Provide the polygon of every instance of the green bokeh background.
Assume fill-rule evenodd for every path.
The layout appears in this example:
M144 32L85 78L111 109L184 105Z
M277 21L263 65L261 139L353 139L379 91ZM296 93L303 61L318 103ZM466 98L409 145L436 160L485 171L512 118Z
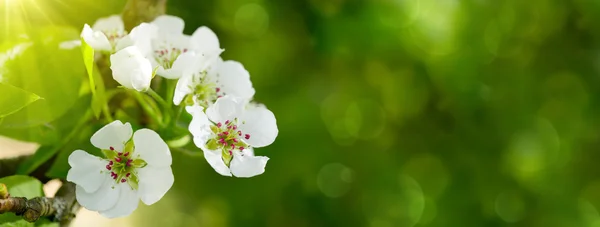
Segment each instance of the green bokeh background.
M600 226L600 176L598 167L600 138L600 54L600 2L584 0L504 0L287 0L169 0L167 13L182 17L186 22L185 33L190 34L199 26L208 26L217 33L224 49L223 58L241 61L249 71L257 93L255 97L275 113L280 131L275 144L255 151L271 158L263 175L249 179L221 177L201 158L174 153L175 184L166 197L154 206L139 208L134 217L138 226L361 226L380 227L405 226ZM122 12L125 0L90 1L74 0L0 0L25 2L29 26L65 25L80 29L83 23L92 24L98 18ZM19 32L5 27L0 32L2 38Z

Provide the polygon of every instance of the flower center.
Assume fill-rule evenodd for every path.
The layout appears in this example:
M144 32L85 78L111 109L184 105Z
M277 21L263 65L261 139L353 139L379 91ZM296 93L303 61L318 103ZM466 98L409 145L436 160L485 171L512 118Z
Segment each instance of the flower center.
M198 104L206 108L207 108L210 103L214 103L217 99L225 95L225 94L217 84L216 81L212 81L207 77L207 73L208 72L204 71L199 73L194 74L191 85L188 87L194 92L186 97L186 105Z
M139 168L144 168L147 164L143 159L135 158L133 154L134 149L133 142L129 141L125 146L124 150L121 152L115 150L114 147L110 147L110 150L102 150L106 157L108 162L106 166L105 165L106 170L110 171L110 176L114 179L117 184L122 183L128 183L132 188L137 189L138 184L137 171L135 171Z
M217 124L210 127L212 132L217 136L207 141L206 145L208 149L213 150L221 149L222 153L223 160L228 167L233 157L233 151L237 150L242 151L250 146L241 140L246 138L246 140L250 138L250 134L245 134L240 130L238 129L237 122L237 118L232 121L227 120L223 123L219 121Z
M103 31L103 32L106 36L108 39L108 40L113 48L115 47L117 42L122 38L128 34L126 31L112 30L108 30L110 31Z
M158 49L154 51L154 57L158 64L162 66L166 69L170 69L173 65L173 64L180 54L188 52L187 48L177 48L167 44L162 44Z

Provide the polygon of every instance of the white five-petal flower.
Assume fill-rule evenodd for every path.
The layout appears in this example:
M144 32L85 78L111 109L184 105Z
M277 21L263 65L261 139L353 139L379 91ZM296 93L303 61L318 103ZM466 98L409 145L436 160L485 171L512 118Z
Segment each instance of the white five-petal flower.
M206 108L217 100L217 98L227 95L231 95L243 100L250 100L254 96L255 91L252 85L248 71L244 68L242 64L238 62L229 60L223 62L219 57L215 64L200 72L183 76L178 80L173 98L174 105L178 105L186 98L185 105L192 105L196 104Z
M98 51L104 51L110 53L114 53L124 48L132 45L136 45L141 49L144 54L148 54L151 50L150 42L156 35L158 28L155 26L147 23L143 23L132 29L131 33L128 34L124 27L124 25L120 15L114 15L107 17L98 19L92 27L86 24L81 32L81 36L89 46Z
M215 33L207 27L200 27L190 36L183 34L184 22L181 18L175 16L163 15L158 17L151 23L158 28L158 34L152 42L152 46L153 52L150 58L154 67L158 67L157 71L157 75L170 79L178 79L184 75L193 73L197 71L199 58L201 56L212 56L211 59L216 59L222 51L219 45L218 39Z
M189 130L193 136L195 145L202 149L207 162L220 174L225 176L250 177L264 173L268 157L253 155L253 148L268 146L274 141L278 134L278 130L275 117L272 112L261 106L253 108L245 108L248 100L241 100L230 95L218 98L214 105L209 106L204 114L202 106L190 106L186 109L194 116L189 126Z
M110 56L111 65L110 67L112 71L113 78L123 86L130 89L134 89L140 91L145 91L149 88L153 75L153 69L149 60L145 58L142 52L135 46L129 46Z
M140 200L148 205L154 204L163 197L173 184L174 180L171 168L172 159L168 146L155 131L147 129L141 129L133 133L130 123L124 124L120 121L115 121L98 130L91 138L91 144L102 150L107 158L102 158L91 155L82 150L76 150L69 157L69 164L71 168L68 173L67 180L76 184L76 199L84 207L89 210L96 211L108 218L115 218L129 215L136 209Z

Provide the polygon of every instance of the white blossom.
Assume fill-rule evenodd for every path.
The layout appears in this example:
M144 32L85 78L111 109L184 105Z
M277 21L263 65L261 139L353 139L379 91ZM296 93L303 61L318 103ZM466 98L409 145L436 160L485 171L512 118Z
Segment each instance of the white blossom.
M250 177L258 175L263 173L267 162L270 158L262 156L254 156L253 152L253 148L264 147L273 143L278 134L278 130L275 117L272 112L265 108L259 106L255 108L245 108L248 101L239 99L235 97L227 95L218 99L215 104L208 107L205 114L202 107L198 106L190 106L186 109L192 114L193 118L189 126L189 130L193 136L195 145L204 151L204 156L208 163L220 174L225 176Z
M201 27L196 30L191 37L183 33L184 25L184 21L179 17L167 15L163 15L158 17L151 23L158 28L158 32L155 38L152 42L152 48L153 52L150 57L152 63L154 67L158 67L157 71L157 75L170 79L177 79L187 74L193 73L197 70L198 58L204 56L213 56L210 58L214 59L218 57L222 51L216 34L206 27Z
M82 150L76 150L69 157L69 164L71 168L68 173L67 180L76 184L76 200L86 209L99 212L103 216L110 218L122 217L131 214L137 207L140 200L148 205L154 204L161 199L172 186L174 179L171 168L172 159L168 146L155 131L147 129L141 129L133 133L131 125L117 120L100 129L91 138L91 144L102 150L106 158L94 156Z
M85 42L95 50L100 51L104 51L110 53L114 53L128 46L137 45L144 54L148 54L151 50L150 42L156 35L158 28L155 26L147 23L143 23L132 29L131 33L129 33L125 30L123 22L120 15L114 15L107 17L98 19L92 28L89 25L85 24L80 36L85 40Z
M113 78L123 86L130 89L134 89L140 91L144 91L149 88L153 75L153 69L149 60L145 58L142 52L135 46L129 46L110 56L111 65L110 67L112 71Z
M250 100L254 96L255 92L251 82L249 73L240 62L232 61L224 61L219 58L211 67L203 67L206 69L195 73L186 75L178 80L173 98L174 105L179 105L185 99L185 105L200 105L205 108L216 101L220 97L227 95L231 95L237 97L242 100Z

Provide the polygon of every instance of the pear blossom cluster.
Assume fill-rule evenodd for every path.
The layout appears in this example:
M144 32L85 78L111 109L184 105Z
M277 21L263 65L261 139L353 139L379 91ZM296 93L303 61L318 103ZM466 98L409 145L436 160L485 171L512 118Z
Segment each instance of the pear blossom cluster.
M128 33L119 14L97 20L93 26L84 25L81 35L83 41L101 55L109 56L113 79L126 89L131 89L135 92L146 92L151 89L153 78L157 75L164 80L174 80L174 92L168 95L173 100L166 100L179 108L183 108L193 117L187 128L197 149L202 152L209 165L222 176L251 177L264 173L268 157L254 155L254 149L271 145L279 134L274 114L262 104L252 101L255 93L249 73L240 62L229 60L223 60L220 56L224 51L215 32L204 26L197 28L192 35L183 34L184 22L181 18L169 15L160 16L148 23L142 23ZM110 218L127 216L136 209L140 200L149 206L163 197L175 182L171 168L171 150L159 134L150 129L139 129L134 134L131 124L116 120L96 132L91 138L91 143L105 155L101 158L81 150L74 151L69 158L70 169L67 180L77 184L76 193L77 199L82 206Z

